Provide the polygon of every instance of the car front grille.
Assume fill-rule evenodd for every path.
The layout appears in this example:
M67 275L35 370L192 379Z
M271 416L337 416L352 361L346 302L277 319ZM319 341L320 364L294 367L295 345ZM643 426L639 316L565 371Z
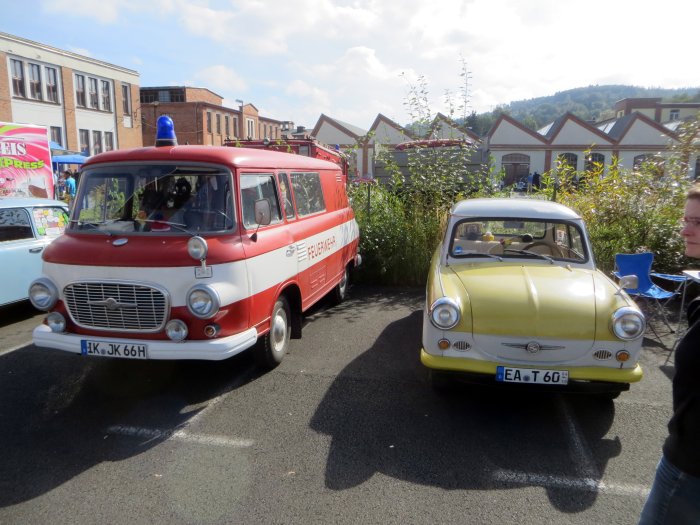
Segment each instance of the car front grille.
M169 307L168 296L164 291L154 287L142 284L111 282L79 282L68 285L64 290L65 301L72 320L81 327L100 330L114 330L152 332L158 332L164 325Z

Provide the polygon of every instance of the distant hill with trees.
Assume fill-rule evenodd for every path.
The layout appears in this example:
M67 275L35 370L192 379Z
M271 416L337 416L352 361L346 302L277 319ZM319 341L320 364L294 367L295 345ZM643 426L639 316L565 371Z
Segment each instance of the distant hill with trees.
M625 98L660 97L665 102L700 102L700 87L693 87L677 89L649 88L621 85L596 85L558 92L553 95L525 100L515 101L508 104L496 107L493 111L479 114L472 112L463 123L480 136L485 136L501 113L506 113L531 129L536 130L569 112L586 121L599 121L614 117L613 107L616 102Z

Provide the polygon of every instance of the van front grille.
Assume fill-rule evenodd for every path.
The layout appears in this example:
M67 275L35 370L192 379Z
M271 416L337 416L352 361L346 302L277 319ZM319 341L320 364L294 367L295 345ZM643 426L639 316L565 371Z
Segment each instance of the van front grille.
M67 308L73 321L81 327L106 331L111 330L154 332L161 330L165 323L169 307L169 301L165 292L157 288L142 284L110 282L78 282L66 286L64 293Z

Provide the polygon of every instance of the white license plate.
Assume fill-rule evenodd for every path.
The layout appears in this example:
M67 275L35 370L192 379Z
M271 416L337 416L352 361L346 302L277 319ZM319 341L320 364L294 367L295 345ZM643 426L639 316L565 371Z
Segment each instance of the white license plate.
M109 342L101 341L81 340L81 354L90 356L111 357L126 359L148 359L148 352L146 344L137 344L121 342Z
M562 370L535 369L525 368L518 368L502 366L497 366L496 380L502 382L524 383L537 384L564 385L568 385L568 370Z

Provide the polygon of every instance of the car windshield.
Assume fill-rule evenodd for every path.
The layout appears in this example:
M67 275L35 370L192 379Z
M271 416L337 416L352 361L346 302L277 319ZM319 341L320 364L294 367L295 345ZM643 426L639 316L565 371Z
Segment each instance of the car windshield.
M454 225L450 235L449 256L457 258L525 258L568 261L582 264L588 260L588 250L582 230L577 223L565 221L549 221L526 218L512 218L482 217L461 220Z
M81 173L78 194L74 203L69 231L100 232L108 234L138 233L145 234L212 232L226 231L235 228L235 218L232 195L232 177L230 171L221 167L174 164L100 165L85 168Z

